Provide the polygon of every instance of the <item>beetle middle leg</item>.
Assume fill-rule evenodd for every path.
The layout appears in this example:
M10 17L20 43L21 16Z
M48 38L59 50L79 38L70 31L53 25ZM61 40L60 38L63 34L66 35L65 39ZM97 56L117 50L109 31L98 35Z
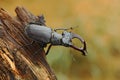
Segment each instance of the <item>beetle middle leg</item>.
M46 55L49 53L50 49L52 46L52 44L50 44L47 50Z
M48 55L49 52L51 47L52 47L52 44L50 44L46 52L45 51L45 55ZM38 50L34 52L33 56L34 56L43 48L38 49Z

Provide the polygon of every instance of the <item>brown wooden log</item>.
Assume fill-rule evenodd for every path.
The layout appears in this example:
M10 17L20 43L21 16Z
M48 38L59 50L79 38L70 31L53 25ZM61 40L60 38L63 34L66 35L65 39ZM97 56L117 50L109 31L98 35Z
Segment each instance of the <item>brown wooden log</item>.
M35 16L24 8L22 7L18 7L15 9L16 15L17 13L16 17L11 16L8 12L1 8L0 11L0 80L56 80L56 78L55 74L54 74L46 60L45 52L43 48L36 42L33 44L28 46L24 46L24 45L28 44L32 42L32 40L27 37L24 32L25 25L30 22L37 21L41 21L41 25L45 25L43 19L39 19L39 18ZM25 47L23 47L16 51L17 47L18 48L22 46L23 46ZM39 51L36 53L34 52Z

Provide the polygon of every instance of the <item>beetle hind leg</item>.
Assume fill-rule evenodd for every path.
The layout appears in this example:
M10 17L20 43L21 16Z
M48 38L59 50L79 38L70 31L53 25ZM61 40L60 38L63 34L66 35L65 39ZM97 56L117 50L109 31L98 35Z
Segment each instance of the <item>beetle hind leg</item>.
M23 45L19 47L14 49L14 51L15 53L22 48L25 47L29 46L35 43L35 41L33 41L29 44Z

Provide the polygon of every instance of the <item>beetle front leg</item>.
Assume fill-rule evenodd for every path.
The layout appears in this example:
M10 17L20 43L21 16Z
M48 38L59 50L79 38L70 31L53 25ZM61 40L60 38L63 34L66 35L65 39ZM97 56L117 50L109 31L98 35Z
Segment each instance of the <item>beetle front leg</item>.
M79 26L75 26L75 27L63 28L58 28L54 29L54 31L61 30L71 30Z
M59 30L69 30L74 28L72 27L68 28L58 28L54 29L55 32Z

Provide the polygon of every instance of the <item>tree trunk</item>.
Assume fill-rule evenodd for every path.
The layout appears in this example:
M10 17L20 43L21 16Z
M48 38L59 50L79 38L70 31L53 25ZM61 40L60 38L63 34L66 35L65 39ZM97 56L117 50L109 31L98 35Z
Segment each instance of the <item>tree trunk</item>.
M0 80L56 80L56 76L55 75L49 66L48 62L47 64L45 53L43 47L41 47L36 41L34 44L27 46L25 46L23 45L29 44L32 42L24 33L24 29L26 24L30 22L34 22L39 20L40 23L41 21L41 25L45 25L44 22L43 18L40 19L40 16L38 17L35 16L24 8L22 7L18 7L15 9L16 15L17 13L16 17L11 16L8 12L1 8L0 11ZM23 47L18 50L15 50L18 48L22 46L24 46Z

